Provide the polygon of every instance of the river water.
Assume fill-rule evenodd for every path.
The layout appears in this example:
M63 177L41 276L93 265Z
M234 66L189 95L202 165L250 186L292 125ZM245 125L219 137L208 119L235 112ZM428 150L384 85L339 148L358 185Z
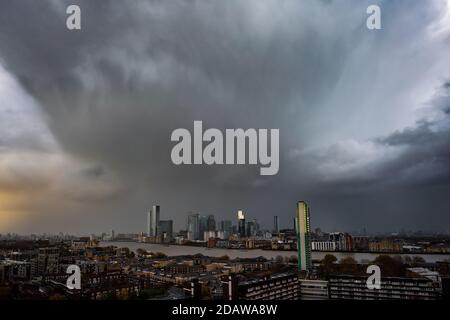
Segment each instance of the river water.
M277 251L256 249L248 250L242 250L226 249L198 247L191 246L169 245L171 246L156 244L129 242L108 242L100 242L100 246L107 246L128 247L130 250L135 251L140 248L153 252L161 252L169 256L189 255L200 254L213 257L218 257L226 255L233 259L238 257L241 258L252 258L261 256L268 259L275 258L278 256L287 257L295 256L298 254L294 251ZM373 253L352 253L330 252L340 260L345 257L352 257L359 262L366 262L374 260L379 254ZM425 262L433 263L439 261L450 260L450 254L388 254L392 256L418 256L424 258ZM321 260L328 253L324 252L312 252L312 258L314 259Z

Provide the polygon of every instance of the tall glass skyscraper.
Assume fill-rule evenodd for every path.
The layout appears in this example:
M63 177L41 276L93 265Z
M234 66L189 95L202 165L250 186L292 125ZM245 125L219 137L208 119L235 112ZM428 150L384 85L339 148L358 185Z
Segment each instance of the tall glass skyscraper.
M312 265L311 260L311 251L310 228L310 212L309 207L306 202L302 201L297 202L296 225L296 230L298 245L298 270L303 271L310 270Z
M224 220L220 222L219 230L223 232L223 235L224 239L228 239L229 237L233 232L233 230L232 221L228 220Z
M156 205L148 212L147 225L147 236L150 237L155 237L158 235L158 231L157 231L160 219L160 206Z
M173 221L171 220L162 220L159 222L158 231L157 229L158 235L157 233L158 237L161 237L162 242L165 243L170 243L173 237Z
M220 222L220 226L219 230L221 231L228 232L230 235L232 232L232 221L228 220L224 220Z
M199 214L194 214L190 213L188 217L187 232L188 230L188 239L191 240L198 240L199 238L200 228L199 222L200 219Z
M278 216L274 216L274 221L273 232L274 234L278 234L279 232L279 218Z
M199 232L197 240L203 240L204 238L205 231L208 231L208 220L206 216L200 216L199 219Z
M216 223L214 215L208 215L207 220L207 231L216 231Z
M243 211L241 210L239 210L238 213L238 232L240 237L246 237L246 230L245 215Z

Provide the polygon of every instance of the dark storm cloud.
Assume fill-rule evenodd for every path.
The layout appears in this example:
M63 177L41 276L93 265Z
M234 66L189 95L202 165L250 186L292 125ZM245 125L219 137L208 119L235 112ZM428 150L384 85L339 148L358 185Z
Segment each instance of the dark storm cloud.
M432 120L425 120L419 121L415 127L406 129L395 133L388 137L379 141L382 144L397 147L405 147L406 150L398 160L392 171L381 175L393 177L396 175L404 178L404 183L412 183L437 184L450 185L450 116L448 112L448 107L450 104L450 88L445 84L442 89L442 94L433 101L436 109L443 113L438 119Z
M91 168L83 170L83 174L88 177L97 178L98 178L104 175L105 174L105 170L101 167L94 167L92 168Z
M429 113L435 116L431 119L419 119L414 126L408 127L384 137L363 141L345 141L322 150L317 150L300 156L309 157L313 161L322 165L322 170L316 171L318 180L322 180L326 183L332 183L333 187L339 189L343 187L348 188L353 192L359 192L376 187L381 188L388 186L417 187L417 183L423 187L438 184L450 185L450 118L446 107L450 102L450 88L445 84L438 91L438 95L430 102L426 108ZM330 165L323 165L328 161Z
M449 203L447 196L450 191L450 117L446 107L450 102L450 89L445 83L438 91L433 100L428 103L425 109L433 117L419 119L415 125L393 133L385 137L362 141L344 141L326 148L294 155L294 159L303 159L313 170L302 177L311 184L309 192L312 199L320 204L324 211L339 213L345 211L350 206L354 208L354 219L372 227L383 222L386 230L395 230L399 220L413 229L430 228L441 231L447 231Z
M79 158L89 163L89 169L74 169L63 181L73 180L77 186L84 181L105 179L95 205L84 209L78 215L91 218L90 227L104 230L114 226L136 230L145 220L145 209L155 203L162 204L164 218L174 218L178 227L183 227L186 212L193 209L233 219L237 209L242 208L268 225L273 214L279 214L289 227L296 201L300 198L311 199L318 223L330 228L339 220L342 228L350 229L363 203L371 203L362 187L358 200L337 196L339 189L354 189L354 185L371 186L388 179L391 193L414 181L433 181L446 175L442 166L449 161L445 151L447 130L434 132L429 122L381 139L376 139L412 122L410 102L429 93L430 87L450 70L445 58L448 48L437 39L431 40L428 31L441 17L446 2L377 1L383 5L384 32L370 33L365 27L365 9L372 1L251 1L41 1L19 0L0 3L0 62L40 104L51 132L65 154ZM228 128L280 128L281 158L280 175L273 177L259 177L257 167L175 167L170 160L170 133L178 127L191 128L194 120L203 120L205 127ZM72 32L65 29L66 5L76 3L82 7L82 30ZM415 214L407 202L398 198L398 207L401 212L395 222L401 226L402 218ZM63 192L73 199L87 199L86 191L80 195L78 187L72 192L66 182ZM384 215L367 205L365 215ZM410 139L424 139L425 147L406 142ZM393 181L394 172L403 183ZM382 223L374 223L374 228L383 228ZM111 189L105 188L109 181L114 185ZM437 159L432 163L427 162L430 156ZM428 199L421 198L416 201L427 203Z

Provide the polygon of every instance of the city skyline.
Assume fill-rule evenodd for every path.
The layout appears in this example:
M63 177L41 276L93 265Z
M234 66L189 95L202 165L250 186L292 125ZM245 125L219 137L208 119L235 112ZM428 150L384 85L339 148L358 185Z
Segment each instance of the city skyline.
M37 1L21 0L0 3L0 232L25 234L51 232L87 234L120 230L124 232L147 232L145 212L157 202L177 230L182 229L189 211L215 216L217 220L234 220L238 209L271 231L275 216L279 217L280 228L291 227L297 199L305 199L314 210L313 226L328 230L366 230L373 233L404 229L450 233L450 154L450 2L446 0L414 1L316 1L280 2L275 0L223 1L190 5L190 1L169 2L138 0L130 4L109 0L98 2L86 0ZM171 133L178 128L191 128L194 121L202 121L205 129L216 128L222 132L229 128L279 129L279 173L272 176L260 176L259 167L246 165L214 166L201 165L177 166L171 160ZM379 4L382 10L383 26L381 30L369 30L366 26L368 4ZM80 30L67 30L66 9L69 4L80 5L83 23Z
M280 232L285 232L290 230L295 231L297 227L299 212L298 203L305 203L307 207L308 217L308 232L312 234L324 233L335 234L352 234L360 236L422 236L450 235L450 233L434 232L427 232L417 228L413 230L404 228L387 230L372 233L367 231L365 227L357 230L341 229L335 228L326 230L317 225L312 228L309 216L309 206L303 201L298 201L296 214L288 219L285 226L280 227L278 215L273 216L272 226L259 224L257 218L250 221L245 220L245 213L241 210L237 210L234 219L221 219L212 214L206 214L190 211L186 212L186 221L176 228L173 227L173 217L168 216L166 220L160 220L160 214L161 206L155 205L145 213L146 221L146 230L122 230L119 228L112 228L109 233L105 230L89 233L84 232L66 233L59 231L23 234L12 232L4 233L0 233L0 236L14 235L27 237L32 235L39 236L45 235L52 236L64 235L65 236L92 236L111 235L112 233L126 235L138 235L142 234L153 238L157 235L161 235L159 228L160 223L165 224L170 223L170 229L173 235L185 232L191 232L192 216L196 219L198 234L194 234L192 240L203 240L202 234L199 230L203 227L203 231L228 231L228 235L232 235L234 231L236 235L240 235L239 228L239 222L242 220L245 224L245 233L244 237L247 237L248 224L257 223L258 227L258 231L267 232L275 235ZM158 220L153 222L157 227L156 233L149 232L153 211L158 212ZM214 227L209 224L211 219ZM242 216L244 219L238 219ZM279 228L272 228L275 226Z

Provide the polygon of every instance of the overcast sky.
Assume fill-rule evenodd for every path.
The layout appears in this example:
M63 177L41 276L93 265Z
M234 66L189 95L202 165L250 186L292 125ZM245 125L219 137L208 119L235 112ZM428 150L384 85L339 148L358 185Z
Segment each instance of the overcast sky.
M328 231L348 231L366 229L371 232L407 229L450 232L450 0L413 1L307 0L148 1L4 0L0 4L0 233L69 232L81 234L96 232L145 232L146 210L155 203L161 205L162 219L173 219L177 230L185 227L188 212L193 211L235 221L238 208L244 210L248 219L256 218L263 226L271 229L274 215L279 215L281 227L291 227L297 199L310 202L312 225ZM205 128L280 128L280 173L275 176L259 176L259 166L174 166L170 158L172 131L178 128L192 129L194 120L202 120ZM66 27L66 6L77 3L82 9L82 31L69 31ZM376 3L382 8L382 30L372 31L366 28L366 6Z

